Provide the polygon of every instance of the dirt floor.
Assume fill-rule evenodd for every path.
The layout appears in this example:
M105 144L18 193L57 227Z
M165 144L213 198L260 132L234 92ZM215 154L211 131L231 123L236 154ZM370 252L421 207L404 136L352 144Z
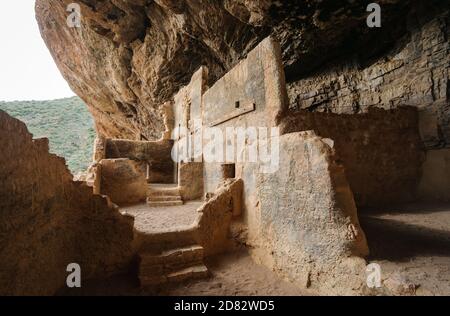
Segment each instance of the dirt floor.
M381 268L383 286L379 291L371 294L392 295L450 295L450 204L444 205L409 205L384 209L359 210L360 220L367 237L371 254L367 261L378 263ZM299 289L294 285L281 279L270 270L253 262L246 250L210 258L205 262L212 274L209 278L166 287L153 292L141 292L135 271L126 276L119 276L105 280L84 281L82 289L72 290L63 289L58 295L215 295L317 295L313 292ZM165 231L174 227L188 226L195 220L197 210L201 203L195 202L167 209L149 208L145 205L139 205L123 209L122 210L136 217L135 228L148 232Z
M218 256L213 259L206 260L206 264L211 272L211 276L206 279L188 282L160 289L156 292L140 292L138 280L130 276L118 276L105 280L95 280L87 281L83 284L81 289L63 289L57 295L83 296L88 295L111 295L115 296L130 295L152 295L183 296L187 295L200 296L245 295L275 296L296 295L313 295L316 293L301 290L292 284L281 279L273 272L262 266L255 264L246 251L244 250L237 252Z
M227 296L241 295L246 296L270 296L303 295L312 295L315 293L309 291L301 290L293 284L280 279L275 273L262 266L255 264L246 251L242 251L221 256L205 261L212 274L211 278L191 282L181 285L165 288L158 293L161 295L167 295L184 296L182 295L208 296L212 295Z
M419 295L450 295L450 204L444 205L409 205L381 210L360 210L360 220L367 237L371 254L368 261L380 264L383 282L400 295L414 294Z
M212 276L206 279L194 281L162 288L157 291L144 293L140 292L138 281L126 276L121 276L106 280L101 280L92 281L85 285L82 291L72 291L78 295L101 295L105 293L109 295L228 295L299 295L306 294L291 283L281 280L276 274L264 267L256 264L245 250L235 252L204 260ZM145 204L134 205L120 208L122 212L135 216L135 228L139 231L147 233L158 233L191 226L197 217L202 202L188 202L181 206L160 207L152 208Z
M203 202L192 201L194 202L187 202L183 205L179 206L157 207L149 207L146 203L124 207L121 208L121 212L127 213L135 217L135 228L139 231L150 233L166 232L176 228L180 228L187 227L193 224L198 214L197 210L202 206Z

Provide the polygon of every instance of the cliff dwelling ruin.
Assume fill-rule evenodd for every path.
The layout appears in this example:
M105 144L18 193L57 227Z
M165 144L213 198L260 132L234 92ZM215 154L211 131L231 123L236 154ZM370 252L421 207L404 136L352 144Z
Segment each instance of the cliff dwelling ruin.
M2 295L84 295L88 294L155 295L450 295L450 201L449 8L445 1L378 1L383 11L382 27L375 29L365 27L366 7L353 1L308 1L234 0L212 1L188 0L78 1L83 13L81 27L67 27L67 5L75 1L36 0L36 14L41 33L59 69L75 93L85 101L94 119L97 133L92 164L82 178L74 180L63 159L49 153L47 139L33 139L25 124L0 110L0 291ZM75 262L82 268L82 289L66 287L67 265ZM368 264L381 267L380 286L368 287Z

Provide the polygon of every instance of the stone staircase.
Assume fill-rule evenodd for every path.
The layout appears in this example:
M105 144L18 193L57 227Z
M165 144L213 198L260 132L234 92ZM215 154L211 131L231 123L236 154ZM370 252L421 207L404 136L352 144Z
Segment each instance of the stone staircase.
M202 247L198 245L189 245L163 251L159 253L140 253L139 277L141 285L143 288L156 286L166 284L183 282L189 280L204 278L209 275L208 269L203 263L204 252Z
M162 207L183 205L183 201L181 196L179 187L177 185L161 184L150 184L148 189L147 204L151 207Z

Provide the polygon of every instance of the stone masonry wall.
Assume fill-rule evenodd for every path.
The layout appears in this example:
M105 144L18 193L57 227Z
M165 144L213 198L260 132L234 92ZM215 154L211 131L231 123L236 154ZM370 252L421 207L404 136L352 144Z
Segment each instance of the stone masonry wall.
M272 171L263 172L262 166L268 167L261 160L251 161L247 154L257 140L247 135L244 148L229 163L235 162L235 177L244 181L242 217L234 223L232 236L249 247L255 260L273 269L278 273L303 287L316 286L332 294L335 285L347 294L362 287L365 262L362 257L368 253L365 237L359 225L353 196L341 165L336 162L338 158L326 143L332 140L324 141L313 133L292 133L281 136L279 158ZM260 43L245 59L207 90L203 96L203 125L220 128L225 134L228 128L270 128L277 127L287 104L284 76L279 45L269 37ZM213 193L222 181L223 164L216 162L205 162L205 193ZM246 157L243 162L236 159L241 153ZM276 137L269 134L268 140L271 144Z
M122 215L101 196L92 194L92 190L82 182L72 182L72 176L66 166L64 160L48 152L48 139L33 140L24 123L17 120L0 111L0 201L0 295L51 295L66 284L67 265L71 263L80 263L82 281L92 277L103 277L127 269L132 257L133 220Z
M112 202L120 206L129 204L145 202L147 197L148 187L147 181L145 176L141 171L139 167L139 163L126 158L121 158L117 159L102 159L99 164L101 168L100 193L110 198Z
M171 152L173 144L173 140L145 141L139 141L115 139L107 139L105 147L105 159L112 159L127 158L140 163L140 168L144 176L147 172L147 164L149 167L149 181L152 183L173 183L174 179L174 164L171 156Z
M300 111L288 115L283 119L281 127L281 134L290 133L300 131L314 130L319 136L333 139L335 148L343 165L358 207L373 207L412 201L417 197L416 193L421 173L421 166L424 161L425 156L420 139L418 127L418 116L415 108L409 107L387 110L372 108L365 114L341 114Z
M411 20L409 34L399 41L395 47L378 59L367 65L362 64L355 59L346 62L338 61L325 67L320 71L306 76L302 79L288 84L288 91L291 108L322 112L329 112L345 114L364 113L371 107L377 107L385 109L392 109L402 106L413 106L418 108L420 118L426 120L427 129L423 129L422 139L427 147L437 147L450 146L450 109L449 96L450 86L448 81L450 68L449 39L450 16L448 11L426 23Z

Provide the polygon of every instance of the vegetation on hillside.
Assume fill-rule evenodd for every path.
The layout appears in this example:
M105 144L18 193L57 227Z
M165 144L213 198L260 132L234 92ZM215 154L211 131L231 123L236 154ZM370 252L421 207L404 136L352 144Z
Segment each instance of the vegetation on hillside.
M46 101L26 101L0 102L0 108L12 116L24 122L35 138L40 138L45 137L49 139L50 147L50 151L65 158L69 169L75 174L81 171L85 171L91 162L92 158L92 149L95 136L95 132L92 117L83 101L77 97L63 99Z

